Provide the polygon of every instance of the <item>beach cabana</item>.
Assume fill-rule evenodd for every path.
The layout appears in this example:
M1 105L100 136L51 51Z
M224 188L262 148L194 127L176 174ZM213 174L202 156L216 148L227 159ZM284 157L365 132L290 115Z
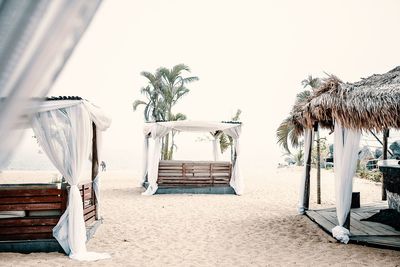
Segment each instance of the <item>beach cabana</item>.
M110 125L111 121L98 107L78 97L59 97L55 98L49 98L41 104L31 120L31 125L39 144L45 153L63 177L64 182L60 184L36 184L0 185L0 251L30 252L45 251L63 251L72 258L80 260L88 260L105 258L109 255L99 253L87 252L86 247L87 236L91 236L101 221L99 214L99 181L98 170L102 130L104 132ZM91 175L87 177L83 172L84 164L90 162Z
M372 226L361 220L363 216L369 217L372 213L378 211L381 206L387 208L387 204L383 205L364 207L364 216L362 209L351 215L352 181L356 169L360 138L363 131L384 131L390 128L400 129L400 66L384 74L374 75L355 83L345 83L334 77L329 78L304 101L296 103L291 112L291 120L296 136L304 135L305 167L301 182L299 205L299 212L307 215L317 222L337 239L345 243L350 241L367 243L376 245L383 244L400 247L400 233L389 228L376 224ZM334 130L334 161L336 208L319 212L309 211L309 201L311 150L313 139L313 133L315 125ZM350 217L355 226L350 230Z
M240 174L240 146L239 139L241 132L241 123L235 122L215 122L193 121L168 121L166 122L158 122L146 123L144 127L144 148L143 185L148 189L142 194L147 195L152 195L156 193L235 193L239 195L243 193L243 180ZM160 160L162 144L162 138L171 132L201 132L210 133L213 138L213 143L214 161L168 161ZM219 161L219 156L220 150L218 137L220 133L225 133L233 138L235 155L233 162L229 162ZM154 142L153 149L150 151L149 141L151 138Z

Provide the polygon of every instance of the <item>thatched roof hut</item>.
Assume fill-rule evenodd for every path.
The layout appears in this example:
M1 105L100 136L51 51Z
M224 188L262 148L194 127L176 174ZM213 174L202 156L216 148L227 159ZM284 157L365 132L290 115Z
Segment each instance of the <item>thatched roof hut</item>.
M291 121L295 127L295 135L302 135L304 128L311 128L316 121L323 127L332 129L334 120L340 122L344 127L352 129L371 130L381 131L386 128L400 128L400 66L384 74L375 74L369 77L355 83L344 83L337 78L332 76L325 80L319 88L315 89L308 99L302 102L295 103L291 113Z

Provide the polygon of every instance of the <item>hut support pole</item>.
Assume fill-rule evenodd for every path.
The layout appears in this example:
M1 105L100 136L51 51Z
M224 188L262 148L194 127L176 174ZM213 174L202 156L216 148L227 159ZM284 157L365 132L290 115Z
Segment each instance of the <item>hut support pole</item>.
M345 221L343 227L349 230L350 232L350 223L351 213L351 209L350 209Z
M310 190L310 180L311 162L312 143L313 142L311 142L307 160L306 163L306 174L305 183L304 200L304 204L303 206L305 210L308 210L309 208Z
M96 126L93 122L92 125L93 132L92 147L92 176L92 183L94 179L95 179L99 172L99 167L97 145L97 139ZM93 184L92 186L92 195L93 201L96 206L96 210L95 215L97 221L98 219L98 205L96 197L93 188Z
M317 121L314 126L314 131L316 135L315 135L317 146L317 157L316 161L317 167L316 165L317 171L317 204L321 204L321 172L320 153L320 144L319 125Z
M389 129L384 129L383 132L383 158L385 161L388 157L388 145ZM384 182L382 179L382 200L387 200L386 190L384 186ZM384 179L384 178L385 177L381 178Z

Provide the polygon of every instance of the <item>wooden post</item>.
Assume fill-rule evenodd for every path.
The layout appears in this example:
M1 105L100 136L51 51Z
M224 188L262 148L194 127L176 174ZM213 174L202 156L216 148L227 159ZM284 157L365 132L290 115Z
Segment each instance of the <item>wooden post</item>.
M99 172L99 163L97 147L97 136L96 127L95 123L92 123L93 134L92 145L92 176L92 183L95 178L96 178ZM92 194L93 204L97 205L96 206L95 211L96 209L95 215L97 221L99 219L98 212L98 205L97 201L93 188L93 182L92 184Z
M351 209L350 209L345 221L343 227L349 230L350 232L350 223L351 213Z
M314 125L314 132L316 133L317 151L317 160L316 164L317 170L317 204L321 204L321 173L320 150L320 140L319 129L319 125L317 121Z
M309 208L310 190L310 180L311 162L312 143L311 141L310 143L310 147L308 157L306 163L306 172L305 183L304 200L304 204L303 206L305 210L308 210Z
M383 132L383 160L387 160L388 156L388 145L389 129L384 129ZM384 176L383 175L382 182L382 200L387 200L386 190L384 184L385 184L383 180L384 178Z

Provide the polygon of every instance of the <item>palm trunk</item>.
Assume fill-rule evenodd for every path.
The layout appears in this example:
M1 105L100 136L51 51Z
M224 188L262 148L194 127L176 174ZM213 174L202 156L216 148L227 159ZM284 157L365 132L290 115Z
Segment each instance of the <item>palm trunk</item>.
M169 132L165 137L164 149L163 154L163 158L164 160L168 160L169 158L168 159L169 145Z

